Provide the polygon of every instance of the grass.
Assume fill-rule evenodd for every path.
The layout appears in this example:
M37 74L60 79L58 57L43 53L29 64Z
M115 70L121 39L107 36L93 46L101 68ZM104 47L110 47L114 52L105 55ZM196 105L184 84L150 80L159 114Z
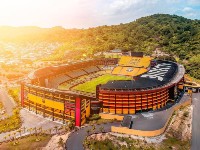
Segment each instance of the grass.
M176 149L177 150L189 150L190 148L190 140L184 141L182 141L174 137L170 136L168 136L167 139L165 139L162 143L159 148L159 150L165 149L166 150Z
M84 144L87 148L91 149L95 149L114 150L118 150L116 149L123 150L162 150L169 150L173 149L180 150L189 150L190 148L190 141L182 141L174 137L167 137L162 143L158 144L156 144L146 143L140 140L136 140L126 137L116 137L115 140L107 138L101 141L92 139L87 140L87 138L84 142ZM119 143L123 143L123 142L127 143L127 146L123 145L122 147Z
M101 119L101 115L100 117L99 114L94 114L88 118L86 118L90 121L97 120Z
M42 136L37 136L37 138L34 134L33 136L28 136L28 137L17 140L18 141L16 145L12 144L15 142L2 143L4 144L0 145L0 149L5 150L31 150L40 149L45 146L46 146L49 141L51 138L51 136L50 135ZM37 139L41 139L39 141L35 140Z
M104 74L106 75L103 75L91 80L91 81L86 82L82 84L80 84L74 87L73 90L83 91L84 92L95 93L96 89L96 86L100 84L104 84L111 80L129 80L132 78L124 76L119 76L108 74Z
M101 124L113 122L115 120L106 119L102 119L101 117L101 119L90 121L88 119L87 123L91 125Z
M21 124L20 114L19 113L19 109L17 108L13 110L13 115L5 119L0 121L0 133L5 132L11 131L16 129L20 128Z
M13 113L11 117L10 115L9 117L5 119L0 121L0 133L7 132L17 129L21 127L21 123L22 123L20 118L20 114L19 113L20 109L18 107L13 109ZM12 96L12 97L18 105L20 104L19 95L20 88L18 87L14 88L9 88L8 91L9 95Z
M101 118L102 117L98 115L100 114L94 114L88 118L87 119L87 123L91 125L101 124L108 123L115 121L117 120L112 119L114 120L109 119L105 119Z
M106 139L102 141L91 140L89 141L86 140L86 142L84 142L84 145L90 149L99 150L118 150L119 148L113 144L111 140L107 139Z
M20 102L19 97L20 87L16 87L14 88L10 88L8 89L8 93L11 97L12 95L12 97L19 106Z

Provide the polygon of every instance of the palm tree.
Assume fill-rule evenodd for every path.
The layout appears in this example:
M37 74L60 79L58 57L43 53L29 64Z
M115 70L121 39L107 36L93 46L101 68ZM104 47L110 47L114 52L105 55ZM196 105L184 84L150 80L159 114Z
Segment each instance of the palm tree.
M104 127L102 125L100 128L100 132L104 132Z
M7 135L5 135L4 138L5 142L7 138Z
M13 132L14 137L13 135L14 138L12 139L15 140L16 136L16 132Z
M24 134L26 131L26 127L23 127Z
M88 137L90 133L90 129L89 129L86 131L88 135Z
M37 135L37 128L36 127L34 128L33 129L35 133L33 133Z
M73 130L75 126L75 122L74 119L71 119L68 124L69 129L72 130Z
M96 127L97 126L93 125L92 126L93 133L95 131Z
M29 131L31 136L32 131L32 128L27 129L28 133Z
M18 129L17 131L19 134L21 138L22 130L22 129Z
M40 128L38 128L39 133L41 134L43 130L41 126Z
M90 143L89 142L87 139L85 139L83 144L84 146L84 148L89 146Z
M34 133L36 137L36 141L40 141L42 139L38 138L37 128L35 126L34 131L36 132Z
M55 126L54 128L56 132L57 135L58 130L58 126Z
M42 130L42 134L44 134L48 133L48 130L44 130L46 129Z
M60 147L64 147L64 140L60 137L59 141L58 142L58 143Z
M58 129L60 135L62 129L64 129L64 126L60 126Z
M69 127L68 126L64 126L65 132L68 132L69 131Z
M48 129L50 134L51 134L52 129L50 129L52 128Z
M10 133L8 134L10 141L11 139L11 134Z

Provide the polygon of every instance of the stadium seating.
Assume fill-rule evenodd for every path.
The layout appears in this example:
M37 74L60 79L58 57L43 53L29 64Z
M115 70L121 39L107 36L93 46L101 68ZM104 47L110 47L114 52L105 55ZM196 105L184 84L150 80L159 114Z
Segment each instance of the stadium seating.
M151 58L150 57L146 57L146 56L142 58L137 65L137 67L142 67L146 68L150 66Z
M121 66L127 66L127 64L131 61L132 57L130 56L122 56L118 64Z
M62 74L58 75L57 76L52 78L53 79L49 79L49 83L48 83L47 87L52 88L57 88L58 86L58 85L71 79L69 76Z
M121 69L121 74L131 76L135 76L137 73L139 69L139 68L123 67L122 71Z
M69 72L66 74L72 78L76 78L83 75L88 74L84 71L79 69L80 70L75 70L71 72Z
M96 72L101 70L97 67L95 66L90 66L86 68L83 69L88 73L91 73Z
M145 68L139 68L139 72L138 70L137 75L134 76L136 76L146 73L148 70Z
M147 72L147 68L150 66L151 58L146 56L142 57L123 56L122 56L118 64L120 65L116 67L115 67L112 72L112 74L115 74L131 76L137 76L146 72Z
M121 71L123 67L119 66L117 66L117 67L113 69L112 74L120 74Z
M112 74L116 74L114 75L119 74L129 76L137 76L142 74L148 71L147 70L146 68L141 68L127 67L123 67L119 66L115 68L114 68L112 72Z
M127 66L138 67L142 67L147 68L150 64L150 62L151 58L146 56L142 57L136 57L126 56L122 56L119 62L119 65L122 66Z

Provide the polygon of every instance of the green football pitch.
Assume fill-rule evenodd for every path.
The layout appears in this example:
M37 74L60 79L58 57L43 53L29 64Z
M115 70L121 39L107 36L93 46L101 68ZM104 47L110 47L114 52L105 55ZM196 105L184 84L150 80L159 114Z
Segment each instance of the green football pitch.
M123 76L118 76L109 74L105 74L105 75L100 76L91 80L91 81L86 82L82 84L80 84L72 88L72 89L85 92L94 93L96 92L96 86L100 84L104 84L111 80L131 80L131 77Z

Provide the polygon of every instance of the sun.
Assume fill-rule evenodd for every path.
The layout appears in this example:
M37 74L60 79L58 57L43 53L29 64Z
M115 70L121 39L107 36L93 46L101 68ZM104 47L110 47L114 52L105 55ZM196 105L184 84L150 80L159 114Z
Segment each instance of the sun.
M82 18L77 18L77 14L81 14L81 12L85 12L86 11L81 8L83 3L81 2L84 0L75 0L71 1L67 0L18 0L0 0L0 26L4 25L15 26L32 26L36 25L47 27L51 24L55 25L60 25L58 21L62 23L66 21L70 22L77 21L74 19L80 19Z

